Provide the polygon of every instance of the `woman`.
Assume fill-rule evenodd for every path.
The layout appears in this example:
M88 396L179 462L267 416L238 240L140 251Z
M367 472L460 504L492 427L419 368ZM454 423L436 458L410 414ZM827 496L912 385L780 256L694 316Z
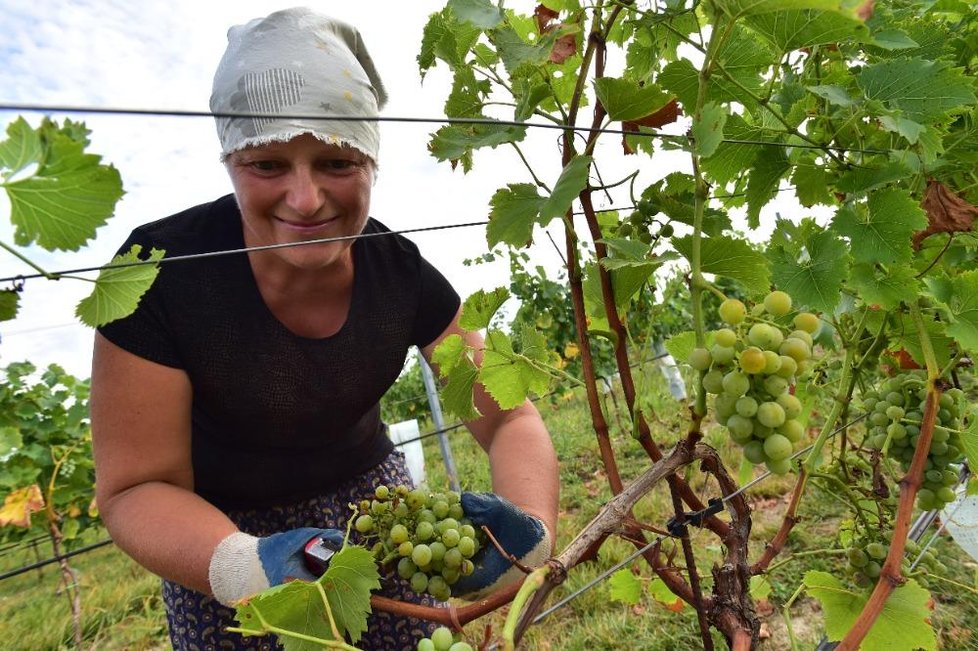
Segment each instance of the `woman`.
M482 338L458 327L459 298L444 278L421 257L414 245L367 216L379 151L377 121L302 119L310 113L373 118L386 99L383 87L356 29L305 9L291 9L230 29L227 51L215 75L211 104L234 194L138 228L122 247L162 248L171 256L248 247L273 247L247 253L166 264L134 315L101 328L95 339L91 401L98 498L102 517L118 546L161 578L173 648L272 648L268 638L241 638L222 629L234 624L232 603L290 578L312 578L301 565L303 547L316 535L340 541L349 515L347 505L369 495L377 484L410 483L402 455L393 449L379 416L378 400L397 378L410 345L418 345L427 359L441 340L456 333L479 350ZM537 565L551 552L557 505L556 457L538 412L529 404L504 412L480 389L474 398L482 416L467 425L488 455L495 495L463 495L463 506L510 540L507 549ZM366 649L412 649L429 624L376 613L360 645ZM489 548L462 591L475 596L513 579L519 572ZM384 594L423 602L397 579L384 584ZM293 246L309 240L344 236L350 239Z

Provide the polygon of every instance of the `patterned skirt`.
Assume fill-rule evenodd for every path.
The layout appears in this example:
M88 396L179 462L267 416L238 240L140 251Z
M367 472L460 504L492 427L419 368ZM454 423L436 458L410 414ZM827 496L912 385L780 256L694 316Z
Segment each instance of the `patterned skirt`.
M300 527L336 528L344 531L351 512L348 505L372 496L374 487L379 484L412 486L402 452L394 451L386 460L366 473L339 486L334 492L294 504L257 510L228 512L228 516L245 533L262 536ZM234 611L208 596L169 581L163 581L162 594L166 609L171 642L175 651L270 651L282 648L275 636L246 637L223 630L228 626L235 626ZM368 629L355 645L365 651L415 651L418 638L429 636L436 625L424 620L400 617L377 611L368 618ZM395 576L381 579L382 588L374 593L398 600L434 606L439 604L432 597L412 592L407 582Z

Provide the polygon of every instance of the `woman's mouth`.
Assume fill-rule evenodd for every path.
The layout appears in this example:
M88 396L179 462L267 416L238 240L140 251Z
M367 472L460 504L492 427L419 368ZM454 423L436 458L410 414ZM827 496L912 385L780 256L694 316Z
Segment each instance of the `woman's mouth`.
M292 221L276 217L275 219L286 228L293 231L303 233L313 233L326 228L335 222L339 220L339 217L334 217L313 222L299 221Z

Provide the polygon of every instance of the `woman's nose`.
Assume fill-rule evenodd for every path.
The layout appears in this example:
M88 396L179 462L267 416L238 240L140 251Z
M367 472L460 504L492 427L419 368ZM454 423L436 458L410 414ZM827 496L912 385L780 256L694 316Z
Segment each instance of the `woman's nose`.
M308 217L316 214L325 202L325 190L317 184L314 176L310 170L299 167L292 171L287 190L286 201L289 207L299 215Z

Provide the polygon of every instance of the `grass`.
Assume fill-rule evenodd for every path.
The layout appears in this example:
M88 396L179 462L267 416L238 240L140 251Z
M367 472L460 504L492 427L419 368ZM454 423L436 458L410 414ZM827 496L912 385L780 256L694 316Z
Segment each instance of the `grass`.
M559 651L634 649L671 651L702 648L695 612L688 606L674 613L647 595L634 607L610 599L608 584L602 582L553 613L539 625L530 628L523 648ZM80 577L87 649L169 649L157 580L111 546L74 558ZM611 496L584 399L577 393L551 397L537 403L550 429L561 463L561 512L558 550L564 547ZM800 521L770 573L771 594L758 605L762 623L761 651L779 651L791 648L781 609L800 584L805 571L817 569L841 576L842 558L825 552L834 546L843 510L831 494L812 488L803 499ZM0 582L0 628L6 632L6 648L36 651L72 648L70 612L65 596L57 594L58 574L52 565L40 574L33 572ZM943 535L936 543L936 552L948 568L947 581L935 580L929 585L936 605L932 619L941 649L978 650L978 596L960 586L975 586L976 564ZM753 507L752 559L756 559L780 524L793 478L771 477L749 491L748 498ZM684 434L682 405L670 398L658 372L654 367L645 379L655 416L652 427L656 440L666 449ZM604 400L621 474L626 483L649 466L646 455L629 434L620 399L607 394ZM553 592L549 604L575 592L635 549L613 538L603 546L597 560L571 569L567 581ZM489 475L484 455L467 435L458 430L449 435L464 489L489 490ZM791 610L792 627L801 649L813 649L822 635L822 615L817 603L802 594ZM647 523L664 524L672 514L668 493L662 485L636 504L636 515ZM710 590L710 566L722 556L717 539L704 530L692 530L699 571ZM435 438L424 440L430 485L448 487ZM739 452L717 428L707 426L705 435L735 470L739 465ZM507 612L505 608L491 616L467 626L469 640L481 641L487 622L498 634ZM719 495L715 484L694 476L691 482L704 500ZM0 558L0 571L32 562L29 555L8 554ZM644 562L629 565L647 584L652 578ZM726 648L721 637L714 634L717 648Z

